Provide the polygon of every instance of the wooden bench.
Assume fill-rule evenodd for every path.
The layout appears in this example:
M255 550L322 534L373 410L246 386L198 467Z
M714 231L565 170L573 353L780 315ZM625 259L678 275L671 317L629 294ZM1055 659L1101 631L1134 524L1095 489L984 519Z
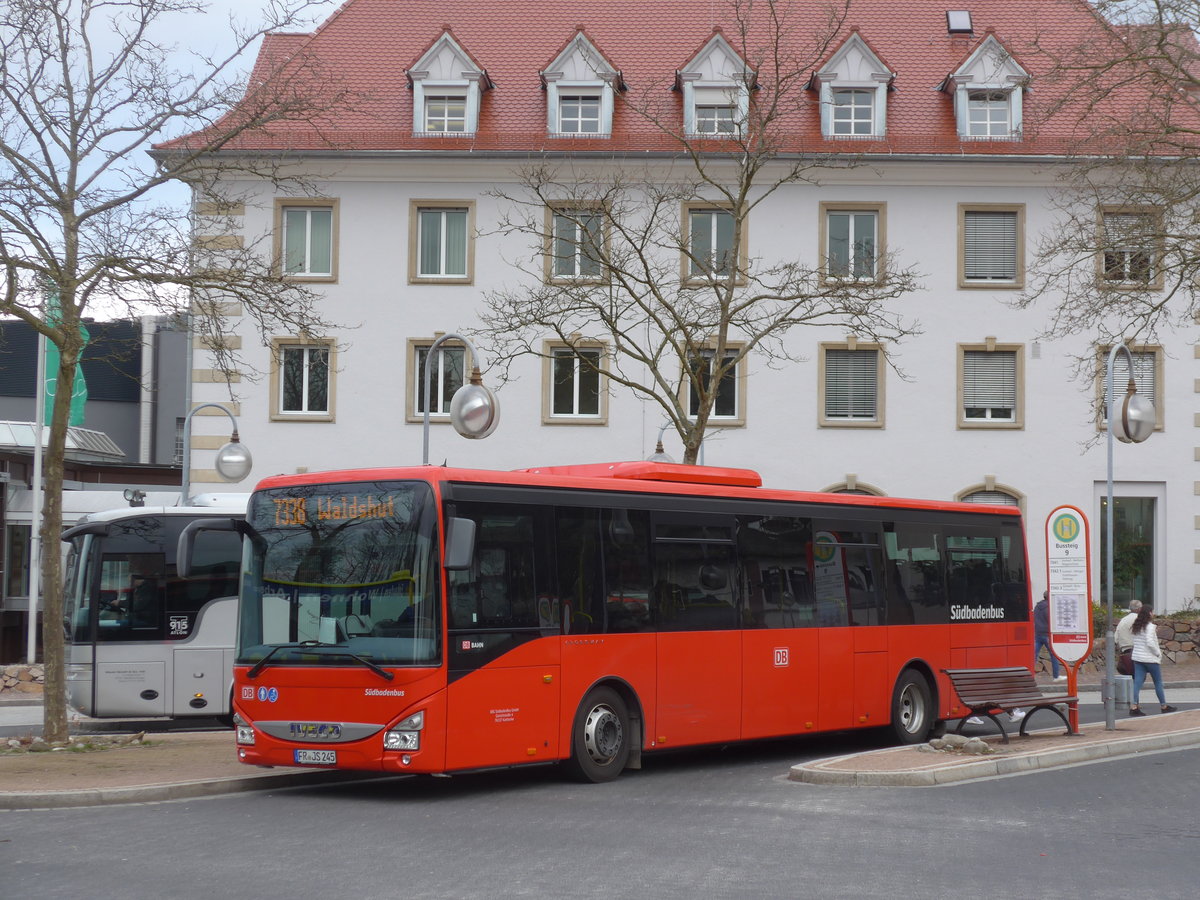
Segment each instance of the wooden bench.
M998 711L1009 712L1019 707L1026 711L1019 730L1020 737L1026 736L1026 729L1032 714L1039 709L1049 709L1059 716L1066 726L1068 735L1077 734L1059 705L1077 706L1078 697L1066 695L1047 696L1042 693L1031 671L1023 667L1003 667L1005 668L943 669L963 705L970 711L962 716L955 733L961 734L970 716L985 716L996 724L1001 732L1003 743L1010 742L1004 724L995 716Z

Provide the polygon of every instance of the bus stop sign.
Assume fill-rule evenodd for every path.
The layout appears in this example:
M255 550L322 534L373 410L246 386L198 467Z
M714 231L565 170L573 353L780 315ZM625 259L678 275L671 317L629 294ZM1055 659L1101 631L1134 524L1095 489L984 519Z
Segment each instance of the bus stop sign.
M1087 519L1081 511L1071 506L1060 506L1052 511L1046 520L1047 576L1050 610L1050 633L1051 651L1071 669L1088 656L1092 644L1090 535Z

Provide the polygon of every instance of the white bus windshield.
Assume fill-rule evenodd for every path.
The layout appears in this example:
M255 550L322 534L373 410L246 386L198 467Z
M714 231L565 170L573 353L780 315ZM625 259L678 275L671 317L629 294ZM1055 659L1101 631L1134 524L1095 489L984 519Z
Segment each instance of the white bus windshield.
M435 510L431 488L425 483L365 482L306 486L258 492L251 500L248 519L252 532L250 565L241 596L238 662L283 665L293 663L343 665L355 657L379 665L431 665L440 661L440 623Z

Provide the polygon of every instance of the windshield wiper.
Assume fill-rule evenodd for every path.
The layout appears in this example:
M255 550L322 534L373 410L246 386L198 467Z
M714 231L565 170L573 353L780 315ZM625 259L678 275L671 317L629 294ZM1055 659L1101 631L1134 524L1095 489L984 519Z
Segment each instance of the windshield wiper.
M294 647L295 645L280 644L272 647L265 656L250 669L247 673L247 678L252 679L256 678L266 666L271 657L280 650Z
M310 648L336 651L322 655L352 659L389 681L394 679L394 673L388 671L371 661L359 655L342 648L335 644L322 643L318 641L306 641L297 643L275 645L266 655L247 672L247 679L255 679L266 666L271 657L281 650L287 649Z

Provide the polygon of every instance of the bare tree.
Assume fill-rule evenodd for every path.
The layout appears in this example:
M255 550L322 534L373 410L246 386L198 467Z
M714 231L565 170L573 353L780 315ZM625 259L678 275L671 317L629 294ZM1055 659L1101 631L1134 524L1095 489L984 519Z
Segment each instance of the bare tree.
M310 0L271 0L271 19L260 29L239 29L231 20L232 50L220 57L197 55L182 63L163 39L167 31L186 32L187 17L207 15L205 3L192 0L0 0L0 260L4 278L0 313L26 322L59 349L58 385L70 385L83 348L80 323L88 312L192 310L201 314L222 301L235 300L265 329L271 325L318 333L325 329L309 291L277 278L269 255L231 239L196 240L189 211L156 202L157 188L182 178L202 197L230 169L249 169L261 177L286 177L270 160L245 158L216 165L211 154L232 147L248 130L314 117L345 99L329 78L315 77L301 51L262 55L248 88L238 67L265 31L302 24L323 4ZM43 639L46 682L44 736L53 742L67 737L59 534L61 530L63 465L71 392L59 389L55 396L46 449L42 529ZM152 166L143 151L153 142L188 136L167 146ZM222 207L210 204L208 225L219 235Z
M572 351L580 369L599 373L603 389L618 385L658 406L684 443L684 463L695 463L716 405L750 354L774 366L793 358L783 338L796 325L836 327L884 345L917 331L887 304L916 287L916 275L867 245L848 243L844 259L765 258L745 251L748 225L756 210L789 185L817 184L823 171L853 164L853 155L804 155L796 129L798 114L815 99L808 82L833 49L850 3L831 5L821 28L792 28L789 3L735 1L730 6L730 27L719 34L741 61L730 85L728 103L708 121L683 123L669 83L654 83L620 95L623 112L641 122L663 150L640 171L629 163L541 162L520 170L515 189L496 192L506 212L499 231L528 237L529 254L515 263L529 275L526 285L490 292L479 336L505 364L520 356L547 357L546 336Z
M1037 47L1052 63L1046 80L1065 83L1061 101L1045 109L1045 125L1074 134L1074 144L1055 202L1058 221L1040 237L1026 292L1018 300L1021 307L1048 300L1053 304L1046 335L1091 334L1103 343L1129 339L1149 342L1165 331L1193 325L1200 314L1200 114L1200 50L1194 29L1200 20L1200 2L1190 0L1102 0L1096 4L1096 29L1065 48ZM1095 359L1080 358L1084 373L1090 377Z

